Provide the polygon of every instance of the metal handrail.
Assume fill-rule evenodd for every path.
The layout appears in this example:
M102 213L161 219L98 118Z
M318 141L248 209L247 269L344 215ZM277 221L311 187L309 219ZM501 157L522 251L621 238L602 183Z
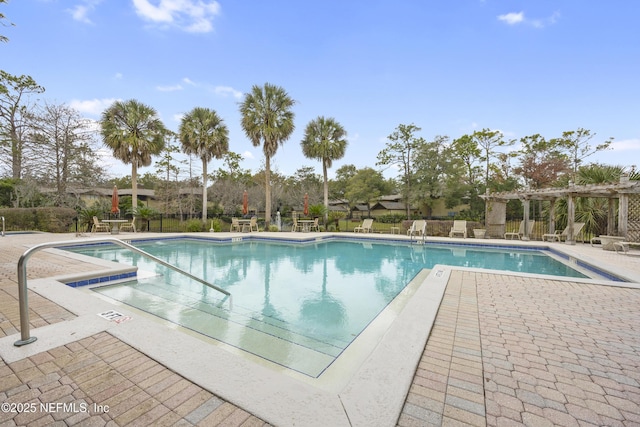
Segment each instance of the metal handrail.
M81 245L85 244L110 242L135 252L156 262L218 291L229 297L230 305L232 302L230 292L207 282L136 247L117 238L102 238L98 239L92 239L80 242L76 240L70 241L52 242L40 244L29 248L20 258L18 262L17 272L18 276L20 320L21 340L15 341L14 346L21 346L34 342L38 338L30 336L28 301L27 276L26 263L29 257L34 253L42 249Z

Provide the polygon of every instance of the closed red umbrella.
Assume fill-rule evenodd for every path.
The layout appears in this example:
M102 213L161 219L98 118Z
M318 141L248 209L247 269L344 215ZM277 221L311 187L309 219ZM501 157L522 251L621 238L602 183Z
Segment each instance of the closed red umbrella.
M242 211L243 215L247 215L248 213L248 194L246 190L245 189L243 196L243 206Z
M111 213L116 214L120 213L119 212L119 198L118 193L117 186L114 185L113 189L112 198L112 202Z
M304 199L304 203L303 214L306 216L310 215L309 214L308 197L308 194L306 193L305 192Z

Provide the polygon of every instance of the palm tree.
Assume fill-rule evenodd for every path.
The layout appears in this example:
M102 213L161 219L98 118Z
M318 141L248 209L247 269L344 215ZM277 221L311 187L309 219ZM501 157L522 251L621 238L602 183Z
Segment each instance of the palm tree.
M139 167L151 165L152 156L158 154L163 150L165 143L164 137L168 132L159 118L155 109L135 100L117 101L104 111L100 123L103 143L112 150L114 157L122 161L126 164L130 163L132 167L132 210L137 209L137 171Z
M333 160L338 160L344 156L347 144L345 129L333 118L326 118L321 116L308 123L301 145L305 157L313 159L317 159L322 162L324 183L324 204L325 210L324 221L327 222L328 202L328 180L327 171L332 165Z
M186 154L194 154L202 160L202 178L203 182L202 207L202 219L204 223L207 218L207 167L208 163L212 158L221 159L229 149L228 128L214 110L200 107L196 107L190 112L182 118L179 130L179 138L181 142L183 150Z
M275 154L279 145L283 144L290 136L294 129L294 114L291 109L295 102L283 88L265 82L264 88L254 84L250 93L246 94L244 99L240 106L240 111L242 116L241 125L246 135L255 147L262 145L265 158L265 230L270 226L271 210L270 161Z

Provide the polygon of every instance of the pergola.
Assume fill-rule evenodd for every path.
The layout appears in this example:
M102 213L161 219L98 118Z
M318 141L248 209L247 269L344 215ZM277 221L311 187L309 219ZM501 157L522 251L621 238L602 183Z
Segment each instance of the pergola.
M618 183L609 184L577 185L570 184L568 188L549 188L534 190L527 189L514 192L491 193L481 196L488 204L486 223L487 233L490 237L502 237L504 233L506 220L506 203L510 200L522 200L524 211L523 220L525 224L524 231L528 230L529 214L529 205L531 200L542 200L550 202L549 219L549 233L555 233L555 209L556 201L560 199L567 199L568 218L567 243L575 245L575 237L573 233L575 218L575 201L576 197L597 198L608 198L608 206L607 235L624 237L626 241L640 242L640 180L629 180L628 176L623 175ZM616 198L618 202L617 230L616 228ZM526 234L525 239L530 238Z

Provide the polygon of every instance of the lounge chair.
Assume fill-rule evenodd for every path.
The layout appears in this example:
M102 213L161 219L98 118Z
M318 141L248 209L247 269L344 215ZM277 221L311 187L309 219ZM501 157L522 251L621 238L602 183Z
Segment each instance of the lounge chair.
M600 235L599 237L591 239L591 245L594 246L594 240L600 241L603 250L611 251L616 250L617 252L616 244L620 243L628 245L628 242L625 242L625 238L621 236Z
M91 230L91 233L97 232L101 231L110 232L110 228L108 224L107 223L103 223L98 220L97 216L93 216L93 222Z
M449 237L453 237L457 235L459 235L466 239L467 235L467 221L465 220L454 220L453 226L450 231L449 236Z
M558 229L554 234L543 234L542 239L544 241L557 241L559 242L566 239L568 235L569 227L568 225L561 233ZM585 224L581 222L576 222L573 226L573 234L574 240L581 231Z
M613 246L617 254L618 253L620 252L628 256L639 257L640 257L640 252L637 252L630 249L631 242L618 241L613 243Z
M135 233L137 232L135 224L136 219L135 215L129 223L122 223L124 224L120 225L120 231L131 231Z
M427 224L425 220L416 220L414 221L413 221L412 225L407 232L408 237L409 236L426 236L426 226Z
M505 240L509 238L513 239L515 238L520 239L525 235L524 230L525 232L524 220L519 223L520 224L519 228L517 232L506 232L504 235ZM528 220L528 229L526 235L530 237L533 231L534 225L535 225L535 221L534 220L530 220L529 222Z
M369 218L370 219L364 219L361 225L357 226L354 228L354 232L358 232L369 233L373 231L372 229L373 219Z

